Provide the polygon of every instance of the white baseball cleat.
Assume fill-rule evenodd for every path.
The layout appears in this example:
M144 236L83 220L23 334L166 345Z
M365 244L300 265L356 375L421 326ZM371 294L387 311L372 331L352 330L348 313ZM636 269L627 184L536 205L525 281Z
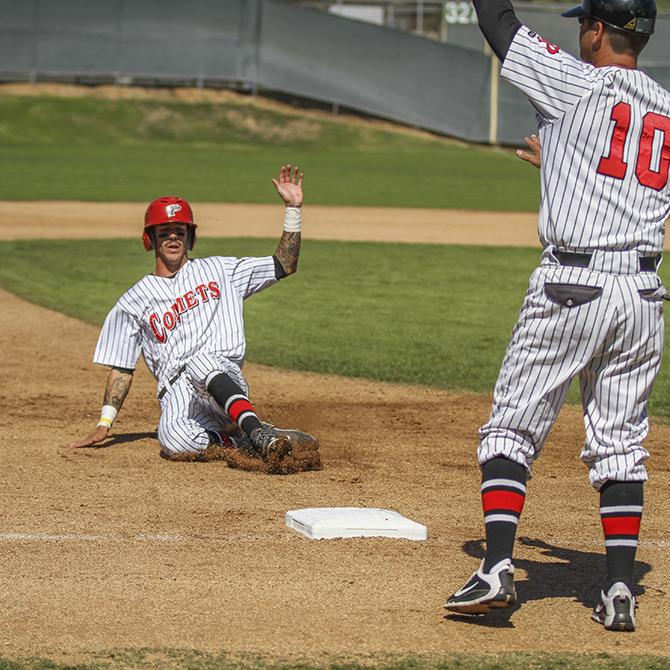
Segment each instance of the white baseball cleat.
M445 604L445 608L453 612L463 614L485 614L492 608L506 608L516 602L516 593L514 587L514 567L510 559L503 559L494 566L490 572L483 572L483 560L479 569L475 572L461 589L450 596Z
M602 624L607 630L618 631L634 631L636 627L635 613L636 605L636 599L626 584L622 582L615 582L606 593L601 591L601 599L592 612L592 620Z

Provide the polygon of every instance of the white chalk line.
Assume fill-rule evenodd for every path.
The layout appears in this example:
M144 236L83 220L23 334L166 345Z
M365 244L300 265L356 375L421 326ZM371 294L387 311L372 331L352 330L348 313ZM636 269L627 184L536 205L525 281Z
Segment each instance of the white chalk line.
M51 543L66 542L101 543L123 543L136 542L159 543L192 543L196 542L219 543L238 543L246 541L272 540L276 541L282 539L283 534L263 533L231 533L224 536L205 536L201 535L193 536L166 533L150 534L139 534L131 536L125 536L118 534L92 534L29 532L0 532L0 542L40 542Z
M49 543L66 542L101 543L130 543L135 542L184 544L201 542L223 544L237 544L247 541L291 541L295 539L296 534L282 531L259 533L231 533L221 536L187 535L164 533L148 534L144 533L128 536L117 534L90 534L64 533L26 532L0 532L0 542L42 542ZM645 539L639 542L639 547L643 549L657 549L662 550L670 548L670 540ZM592 541L577 544L567 541L559 543L567 548L578 546L602 547L602 542ZM557 543L556 539L552 537L552 544Z

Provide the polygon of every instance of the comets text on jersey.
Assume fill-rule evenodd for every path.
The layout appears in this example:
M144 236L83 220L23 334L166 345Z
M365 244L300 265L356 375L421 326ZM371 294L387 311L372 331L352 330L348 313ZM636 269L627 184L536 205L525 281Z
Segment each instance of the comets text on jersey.
M219 285L216 281L211 281L206 284L199 284L194 289L187 291L181 296L177 297L170 309L162 314L152 312L149 317L149 323L156 340L162 344L166 341L168 332L174 329L181 320L181 316L187 312L210 300L218 300L221 296L221 291Z

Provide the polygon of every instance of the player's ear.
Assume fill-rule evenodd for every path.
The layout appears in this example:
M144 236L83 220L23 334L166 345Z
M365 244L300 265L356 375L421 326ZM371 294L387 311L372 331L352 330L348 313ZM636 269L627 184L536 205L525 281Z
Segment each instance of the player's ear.
M593 39L592 44L594 52L598 50L602 47L606 32L606 25L601 21L597 20L593 20Z
M194 226L188 226L188 234L187 249L192 250L195 245L196 239L196 232Z

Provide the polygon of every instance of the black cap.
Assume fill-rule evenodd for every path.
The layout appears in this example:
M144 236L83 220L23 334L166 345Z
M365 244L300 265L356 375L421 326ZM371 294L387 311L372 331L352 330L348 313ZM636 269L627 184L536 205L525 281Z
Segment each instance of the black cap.
M583 0L582 5L566 11L560 14L564 17L588 17L596 19L614 28L628 32L650 35L654 32L655 22L657 12L655 0Z

